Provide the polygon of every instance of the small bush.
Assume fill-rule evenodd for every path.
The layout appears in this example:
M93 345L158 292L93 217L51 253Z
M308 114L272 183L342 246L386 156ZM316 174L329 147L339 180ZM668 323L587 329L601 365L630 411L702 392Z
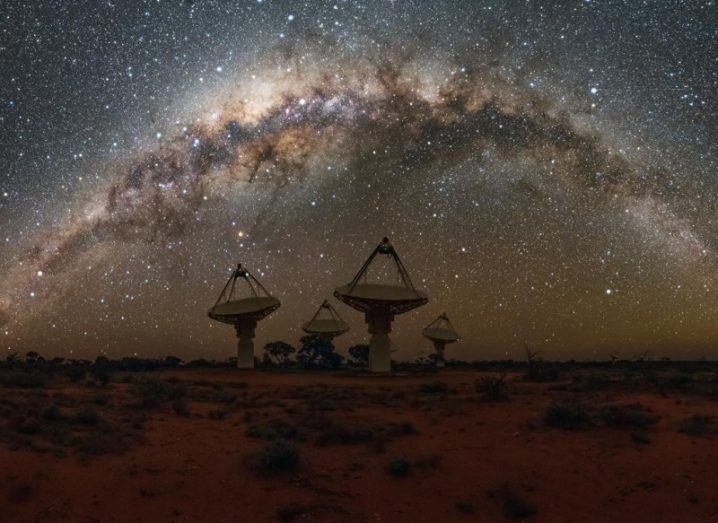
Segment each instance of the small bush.
M32 495L33 490L31 485L23 482L24 483L16 483L11 486L8 491L7 496L8 500L14 503L21 503L27 501Z
M96 378L103 387L107 385L109 382L111 377L109 372L105 370L99 370L94 373L95 378Z
M87 369L82 365L76 364L72 364L65 367L65 375L69 378L71 382L76 383L80 381L86 377Z
M655 424L660 420L660 416L655 415L646 407L640 404L631 404L629 405L610 405L603 408L600 413L601 418L606 425L611 426L622 427L645 428Z
M109 400L109 398L107 394L103 392L99 392L94 396L93 401L93 403L99 406L103 406L108 404Z
M20 372L14 371L16 372L6 372L0 373L0 384L7 387L24 388L44 388L47 381L47 376L35 373Z
M179 416L186 417L190 415L190 413L188 405L184 398L180 398L173 400L171 406L173 411Z
M225 411L221 410L210 410L209 415L210 419L217 420L224 420L226 415Z
M422 384L419 388L419 393L431 394L435 394L446 393L449 389L448 385L444 382L438 381Z
M544 414L544 422L549 426L559 428L566 430L574 430L586 427L591 425L591 420L587 411L579 404L557 403L553 402L546 410Z
M386 435L390 437L401 437L409 435L418 434L418 431L412 423L408 421L403 421L396 423L389 423L386 428Z
M299 504L293 503L289 503L291 504L284 505L277 508L277 516L280 521L287 522L292 521L305 515L309 512L309 507Z
M295 470L299 464L299 453L295 445L288 441L281 439L275 439L268 443L258 457L258 464L260 472L267 474L276 474Z
M148 378L145 378L138 381L134 388L135 394L139 396L144 407L149 408L156 407L165 402L172 401L185 397L186 389L183 384Z
M78 450L87 455L120 454L127 450L129 446L128 438L132 435L118 430L104 430L100 429L82 438L78 443Z
M402 477L407 476L410 470L411 465L409 461L406 457L400 457L392 460L387 466L387 472L390 476L395 477Z
M291 440L297 439L299 433L296 427L283 419L275 418L266 422L248 427L246 436L267 441L278 439Z
M52 403L47 406L40 411L40 416L43 420L50 421L58 421L63 418L62 414L60 410L56 404Z
M508 387L505 381L505 374L499 378L493 377L484 377L474 383L477 391L485 401L498 402L507 401L509 398Z
M716 433L718 429L716 422L716 418L712 416L706 416L696 415L682 421L679 426L679 431L687 435L694 436L709 436Z
M337 424L335 423L318 434L316 438L316 443L321 446L336 444L350 445L362 443L372 440L374 436L373 431L369 428L361 425L353 424Z
M75 422L85 425L91 426L99 424L100 417L95 409L91 405L87 405L78 410L73 418Z
M650 443L651 441L649 437L646 434L633 432L631 435L631 439L633 442L645 445Z
M434 454L414 459L414 464L417 469L425 470L436 469L440 467L441 460L441 456L435 454Z
M524 381L543 383L559 381L562 378L558 368L551 364L537 361L530 363L526 372L523 377Z
M32 416L26 418L19 423L16 428L16 431L23 434L34 434L41 431L41 425L39 421L36 417Z
M525 500L517 493L512 490L507 492L506 497L503 503L502 510L506 518L512 520L520 520L528 518L536 514L537 510L535 506Z

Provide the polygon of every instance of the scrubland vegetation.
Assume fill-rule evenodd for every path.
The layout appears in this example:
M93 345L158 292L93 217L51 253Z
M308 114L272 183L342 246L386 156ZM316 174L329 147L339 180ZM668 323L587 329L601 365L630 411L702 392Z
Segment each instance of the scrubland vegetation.
M177 358L112 360L100 357L94 361L46 359L35 353L0 360L0 455L9 462L16 456L33 456L56 463L77 463L89 468L146 455L158 445L184 445L175 433L180 430L192 442L181 448L190 459L206 442L223 441L218 451L234 456L231 478L267 489L293 487L287 502L264 500L265 490L258 490L254 498L262 506L272 505L267 520L349 521L367 513L359 501L362 489L396 492L428 485L450 484L452 494L438 499L444 518L509 521L523 520L556 521L556 502L545 502L557 487L540 473L528 473L514 455L534 463L534 470L543 470L539 463L565 446L600 456L630 449L632 462L646 477L605 495L623 501L637 491L652 493L675 478L656 480L659 461L642 463L642 457L675 446L688 449L712 445L718 431L718 366L708 362L547 362L533 356L524 362L451 362L441 374L426 361L396 364L394 378L364 377L364 347L355 348L351 362L342 359L331 346L308 337L300 351L286 344L270 343L255 372L241 373L232 368L234 362L184 361ZM14 474L0 481L13 521L43 504L47 483L27 474ZM712 514L718 499L691 486L680 497L694 516ZM400 511L381 505L394 519L412 521L410 505ZM143 484L136 494L146 500L164 495ZM202 469L211 482L214 465L210 462ZM355 495L341 485L358 481ZM691 476L708 484L717 478ZM469 470L478 475L472 480L463 479Z

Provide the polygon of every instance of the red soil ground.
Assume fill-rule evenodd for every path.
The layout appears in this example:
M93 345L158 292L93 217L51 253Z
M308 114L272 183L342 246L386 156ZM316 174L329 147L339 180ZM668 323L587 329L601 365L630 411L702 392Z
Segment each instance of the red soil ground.
M529 384L509 375L510 400L498 403L483 401L473 385L482 373L447 371L436 376L368 377L318 373L288 374L216 370L179 370L161 373L160 379L174 378L190 386L187 398L188 415L179 415L166 405L149 411L142 438L123 453L95 455L83 458L70 451L63 457L0 443L0 522L244 522L278 521L278 509L293 503L303 506L299 520L364 522L508 521L504 505L509 491L537 509L530 522L681 522L718 521L718 446L712 437L690 436L678 431L679 422L694 414L718 415L718 401L696 395L604 390L582 393L581 400L597 405L640 402L662 418L657 424L641 432L651 440L643 444L631 438L636 429L594 426L572 432L545 426L541 417L551 401L577 396L552 384ZM411 422L418 433L390 439L383 450L367 443L318 446L311 438L297 444L302 464L296 471L274 476L259 475L247 463L247 456L260 450L265 442L247 436L246 412L260 419L275 417L293 421L287 409L308 401L296 396L299 390L315 399L353 392L361 396L325 413L335 419L359 421L370 426L390 422ZM225 419L211 419L208 413L219 406L191 391L207 389L209 383L239 394L239 400L225 407ZM103 415L126 406L132 385L113 381L104 389L111 401L97 410ZM59 391L82 402L98 392L97 388L59 383L48 385L45 394L51 397ZM386 464L402 454L411 462L438 461L437 466L413 466L405 477L391 477ZM421 384L438 380L447 384L450 392L435 394L419 393ZM28 390L0 389L6 400L31 394Z

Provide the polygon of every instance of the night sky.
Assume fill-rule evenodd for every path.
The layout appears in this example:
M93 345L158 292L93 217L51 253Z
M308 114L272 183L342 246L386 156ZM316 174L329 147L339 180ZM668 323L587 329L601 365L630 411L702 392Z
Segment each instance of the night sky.
M295 344L301 334L299 327L336 286L348 283L384 234L390 237L417 287L429 292L429 304L398 318L394 325L395 359L411 359L431 352L419 330L445 310L464 340L448 348L446 356L469 359L521 357L526 342L550 358L631 358L649 349L655 357L718 357L718 22L716 1L652 2L586 0L539 2L425 1L98 1L8 2L0 5L0 341L4 350L90 358L99 354L223 358L234 355L234 330L205 316L237 262L243 262L283 304L258 327L257 345L279 338ZM336 340L339 350L367 338L362 315L332 300L353 330Z

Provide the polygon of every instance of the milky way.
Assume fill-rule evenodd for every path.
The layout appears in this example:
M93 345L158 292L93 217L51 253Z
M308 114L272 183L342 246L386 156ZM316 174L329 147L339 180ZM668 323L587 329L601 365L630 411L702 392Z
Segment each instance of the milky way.
M298 338L298 325L335 286L349 281L375 243L386 234L391 236L417 284L429 290L431 303L396 322L398 357L411 358L428 351L417 331L444 309L465 339L455 354L469 358L516 356L526 342L559 357L594 357L651 350L680 357L711 355L718 304L713 290L718 268L715 248L715 159L710 118L716 102L700 91L716 81L716 57L696 70L679 57L663 57L660 45L650 41L651 22L638 33L646 42L614 46L586 22L595 12L633 14L627 6L575 2L571 17L536 5L509 11L490 4L362 5L354 3L287 5L267 1L231 8L210 2L170 8L153 3L137 5L137 21L128 16L112 62L120 85L100 94L90 86L74 86L74 72L62 73L59 92L39 110L21 106L48 94L32 78L12 77L22 95L3 90L4 118L15 130L3 152L4 182L0 216L7 225L0 282L0 319L7 348L66 354L179 354L186 357L226 357L232 333L212 325L203 317L235 261L245 262L283 302L283 308L264 324L259 340ZM50 34L15 65L34 53L48 61L97 58L116 30L100 26L102 43L83 42L88 29L69 29L62 58L50 52ZM97 105L54 132L41 125L83 93ZM715 39L716 33L687 18L673 28L698 45ZM341 310L354 328L342 344L361 341L365 329L352 311ZM18 4L11 15L42 27L43 14ZM641 63L636 53L652 53L659 63ZM642 83L661 74L653 93ZM88 83L102 82L102 72L94 71ZM622 31L606 19L604 32ZM603 48L586 49L589 41L603 41ZM72 140L85 136L82 146L73 151ZM147 35L134 35L140 19ZM650 21L662 11L643 11ZM235 31L221 35L233 19Z

